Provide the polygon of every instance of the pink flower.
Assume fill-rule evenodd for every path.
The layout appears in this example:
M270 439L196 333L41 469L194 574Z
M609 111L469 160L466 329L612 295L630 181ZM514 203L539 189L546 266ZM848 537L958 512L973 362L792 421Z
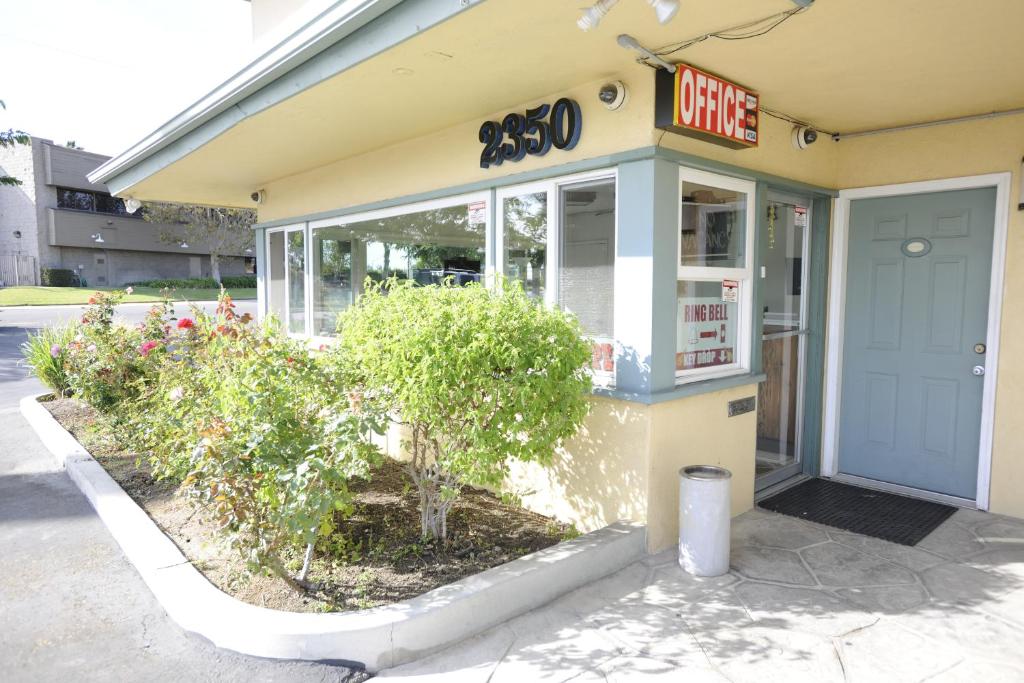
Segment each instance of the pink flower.
M189 329L193 328L195 324L192 319L185 317L187 318L181 318L177 323L177 329Z
M52 358L57 358L61 352L61 347L57 344L53 344L50 349L50 354Z
M151 351L155 349L159 346L159 342L154 340L148 340L142 344L139 348L139 352L143 357L147 357Z

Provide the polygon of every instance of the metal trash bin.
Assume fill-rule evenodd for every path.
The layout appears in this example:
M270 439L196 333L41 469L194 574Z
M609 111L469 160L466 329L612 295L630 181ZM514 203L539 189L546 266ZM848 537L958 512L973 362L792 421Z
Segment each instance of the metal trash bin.
M730 556L730 488L731 472L724 468L705 465L698 465L680 468L679 537L679 564L687 572L696 576L719 576L728 572Z

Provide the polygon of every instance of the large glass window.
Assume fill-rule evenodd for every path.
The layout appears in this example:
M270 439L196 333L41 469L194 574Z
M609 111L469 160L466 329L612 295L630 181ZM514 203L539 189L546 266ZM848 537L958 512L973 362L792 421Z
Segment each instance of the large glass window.
M753 230L752 204L754 195L754 183L682 167L680 174L676 347L676 366L677 382L693 381L711 376L749 370L749 342L752 306L751 269L748 257Z
M312 255L313 279L313 298L314 334L326 337L335 333L337 315L353 303L354 299L353 262L353 241L349 230L327 227L313 230Z
M268 281L267 283L268 313L273 314L283 323L286 318L286 301L285 294L286 290L285 261L285 234L282 230L268 233L267 238Z
M57 207L60 208L142 218L144 213L141 209L132 214L127 213L123 200L106 193L75 189L57 187Z
M504 197L501 201L501 219L504 255L504 274L508 281L519 283L528 295L542 301L547 290L548 190L541 190Z
M448 281L458 286L483 280L486 261L487 203L481 199L402 213L385 212L371 217L358 217L348 224L341 220L314 224L311 231L313 242L313 282L314 334L334 335L337 315L353 302L358 295L366 278L377 282L393 277L426 285Z
M592 338L593 347L592 370L607 383L614 375L614 282L616 203L616 184L614 178L592 181L559 187L560 224L558 301L560 305L577 316L585 333Z
M287 270L288 304L288 329L290 333L300 334L305 332L305 266L304 233L300 230L287 232Z

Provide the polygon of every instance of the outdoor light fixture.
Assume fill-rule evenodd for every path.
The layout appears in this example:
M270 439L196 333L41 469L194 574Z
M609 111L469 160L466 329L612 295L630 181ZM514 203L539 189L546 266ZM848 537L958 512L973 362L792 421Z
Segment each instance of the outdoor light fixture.
M16 230L14 231L13 232L13 236L18 239L22 238L22 234L20 230Z
M91 240L92 238L95 243L101 244L105 242L103 238L101 233L91 234Z
M641 45L636 39L627 34L620 34L617 39L619 45L624 48L634 50L642 55L651 62L663 68L670 73L675 73L676 69L675 65L668 62Z
M141 201L133 197L129 197L124 199L124 204L126 211L130 214L134 214L142 205Z
M183 249L187 249L189 246L186 241L182 241L179 245L179 247Z
M616 4L619 0L599 0L593 5L584 11L583 15L577 20L578 27L584 31L589 31L597 27L600 22ZM667 24L676 16L680 7L678 0L645 0L654 9L657 20L662 24Z
M648 2L654 9L657 19L660 24L667 24L675 17L679 10L680 6L678 0L648 0Z
M583 12L583 15L577 20L577 24L580 29L584 31L588 31L597 27L603 17L614 7L618 0L600 0Z

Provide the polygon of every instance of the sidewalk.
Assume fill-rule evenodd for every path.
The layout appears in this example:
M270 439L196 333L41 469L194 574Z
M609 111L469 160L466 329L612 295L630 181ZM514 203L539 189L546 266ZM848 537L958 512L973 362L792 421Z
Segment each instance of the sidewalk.
M365 677L346 668L319 664L255 659L220 650L183 632L168 619L86 501L62 471L54 471L50 457L14 406L0 408L0 641L0 679L11 683L23 681L239 681L360 681ZM3 383L0 390L9 401L10 384Z
M381 673L381 677L425 683L503 683L572 681L578 683L705 682L785 683L843 681L1024 681L1024 521L962 510L913 549L757 510L733 520L732 572L722 577L698 580L680 571L673 550L646 558L614 575L580 589L557 601L430 658Z

